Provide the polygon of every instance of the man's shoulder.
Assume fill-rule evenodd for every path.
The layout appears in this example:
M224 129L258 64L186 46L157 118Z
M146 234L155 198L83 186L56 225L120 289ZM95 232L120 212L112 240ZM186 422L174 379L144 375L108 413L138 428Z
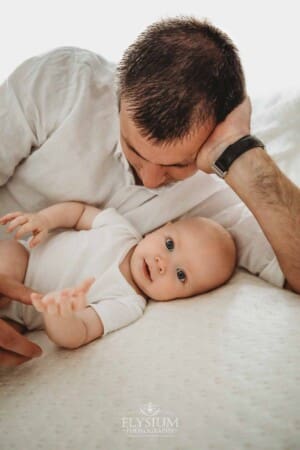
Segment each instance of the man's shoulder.
M98 84L111 84L114 76L116 65L106 60L105 58L90 50L78 47L66 46L61 46L36 55L29 58L19 65L11 75L10 78L12 82L20 83L24 84L24 80L31 80L35 85L38 80L38 84L47 82L56 84L59 78L61 83L75 77L77 73L84 74L83 78L92 74L92 79Z
M100 62L104 64L114 65L102 56L91 50L79 47L71 46L60 46L39 55L38 56L47 58L52 59L70 58L75 61L79 63L90 63L94 61L99 63Z

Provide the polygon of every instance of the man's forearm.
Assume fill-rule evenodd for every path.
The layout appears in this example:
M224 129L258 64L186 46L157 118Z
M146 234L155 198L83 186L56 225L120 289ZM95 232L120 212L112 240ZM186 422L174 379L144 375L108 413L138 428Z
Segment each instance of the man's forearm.
M79 220L85 209L85 205L79 202L65 202L57 204L41 210L37 213L46 217L50 229L63 228L74 228Z
M300 294L300 189L291 182L281 171L265 151L260 148L256 148L246 152L234 161L225 179L231 187L252 212L256 218L275 252L284 275L292 289Z
M86 326L82 320L75 314L69 317L59 317L48 314L43 313L43 317L46 331L50 339L56 344L61 347L70 349L74 349L79 347L85 344L87 336L87 330Z

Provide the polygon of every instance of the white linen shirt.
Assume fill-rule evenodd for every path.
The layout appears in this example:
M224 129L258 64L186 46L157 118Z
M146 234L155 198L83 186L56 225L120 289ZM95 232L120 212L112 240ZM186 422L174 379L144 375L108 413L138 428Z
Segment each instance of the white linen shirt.
M0 88L0 215L16 210L36 211L55 203L69 200L80 201L102 207L114 207L123 215L143 234L158 227L167 221L186 215L200 215L214 219L226 227L233 235L237 244L239 265L253 273L278 286L283 286L284 277L271 247L252 214L231 189L214 175L209 175L199 171L188 179L155 189L135 185L133 174L120 146L118 108L115 81L115 66L93 52L81 48L63 47L27 60L17 68Z

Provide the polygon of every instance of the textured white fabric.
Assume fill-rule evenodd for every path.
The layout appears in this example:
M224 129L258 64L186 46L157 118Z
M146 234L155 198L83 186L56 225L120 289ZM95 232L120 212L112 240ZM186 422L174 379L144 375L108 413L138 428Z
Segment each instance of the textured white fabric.
M75 286L85 279L91 277L95 277L95 281L88 292L87 297L88 302L100 317L104 327L104 335L125 326L141 317L146 305L146 301L142 296L138 295L120 272L119 265L132 247L140 240L141 236L128 221L121 216L116 210L110 208L100 212L94 219L91 229L79 231L72 230L50 233L45 241L30 251L29 261L24 283L36 291L47 293L53 291ZM32 305L24 305L19 302L13 302L0 310L0 317L5 317L26 325L29 330L43 327L42 315Z
M0 215L13 210L35 211L54 203L69 200L81 201L102 207L115 207L143 234L160 226L167 220L175 219L186 213L212 217L230 230L234 236L238 247L239 265L256 274L264 273L264 278L282 287L284 280L273 251L251 214L226 184L215 176L199 172L189 179L156 189L150 189L135 185L133 174L121 150L119 139L119 122L114 80L115 66L92 52L78 48L64 47L29 59L19 66L0 88ZM8 237L0 228L0 238Z
M300 385L299 381L300 359L300 309L299 296L282 290L246 273L238 272L228 284L217 290L195 298L164 303L150 302L143 317L135 323L75 351L59 349L41 332L30 333L29 338L41 345L44 351L43 356L15 369L8 370L0 369L0 419L1 448L15 450L22 448L33 450L176 450L233 450L298 450L300 439ZM166 436L132 435L135 421L150 418L140 411L149 401L162 410L155 417L176 417L179 425L173 434ZM129 433L122 425L132 417ZM143 424L139 427L151 433L154 429ZM167 427L160 426L159 430L163 433Z

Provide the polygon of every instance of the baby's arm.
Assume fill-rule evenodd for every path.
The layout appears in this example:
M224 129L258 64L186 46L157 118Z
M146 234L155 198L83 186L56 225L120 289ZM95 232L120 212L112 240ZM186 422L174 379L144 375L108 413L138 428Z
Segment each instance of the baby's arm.
M36 213L15 212L7 214L0 218L0 224L4 225L9 223L7 230L10 232L14 231L18 227L19 227L15 235L16 240L27 234L31 232L33 236L29 243L30 247L34 247L45 239L49 231L58 228L73 228L76 230L87 230L91 228L93 220L101 210L93 206L77 202L63 202L43 209Z
M101 320L93 308L87 306L86 294L95 279L89 279L84 281L81 285L73 289L65 289L60 292L51 293L44 296L37 294L31 294L32 303L37 310L42 313L47 334L52 341L59 346L70 349L75 349L82 346L103 335L104 330L103 325Z

